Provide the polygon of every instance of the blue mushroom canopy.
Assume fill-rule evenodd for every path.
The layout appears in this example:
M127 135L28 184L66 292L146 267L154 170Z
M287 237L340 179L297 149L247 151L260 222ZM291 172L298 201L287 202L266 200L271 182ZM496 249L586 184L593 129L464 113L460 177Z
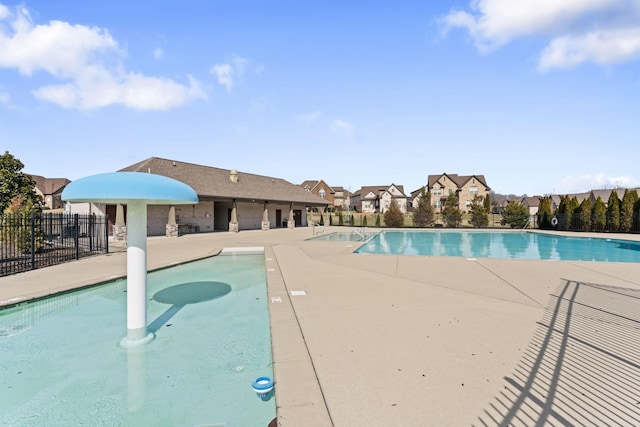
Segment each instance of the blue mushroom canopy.
M66 186L62 193L62 200L74 202L86 202L124 204L135 201L143 201L147 204L189 204L198 203L198 197L195 191L189 186L177 180L160 175L136 172L112 172L85 177L72 182Z

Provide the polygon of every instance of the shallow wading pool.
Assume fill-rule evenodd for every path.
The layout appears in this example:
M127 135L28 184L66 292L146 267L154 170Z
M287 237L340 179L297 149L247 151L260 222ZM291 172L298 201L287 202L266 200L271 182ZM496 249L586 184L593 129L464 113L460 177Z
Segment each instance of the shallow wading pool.
M137 425L169 426L188 425L241 426L266 426L276 415L273 393L263 398L258 397L251 385L259 377L273 377L264 259L264 255L226 255L206 259L150 273L147 284L148 329L157 336L150 344L133 349L125 350L117 344L126 333L126 281L122 280L25 304L0 311L0 426Z

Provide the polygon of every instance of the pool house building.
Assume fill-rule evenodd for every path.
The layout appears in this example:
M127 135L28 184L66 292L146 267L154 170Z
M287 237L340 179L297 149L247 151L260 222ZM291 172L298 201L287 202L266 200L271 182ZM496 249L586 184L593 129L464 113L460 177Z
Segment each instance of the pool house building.
M197 204L179 205L148 205L148 236L176 236L181 234L218 231L233 231L258 229L267 230L274 228L307 226L306 210L314 208L324 213L329 202L283 179L224 169L155 157L152 157L121 169L120 172L135 172L156 174L175 179L188 185L196 191L199 200ZM95 204L90 207L92 212L109 214L110 233L117 238L125 228L126 206L106 205Z

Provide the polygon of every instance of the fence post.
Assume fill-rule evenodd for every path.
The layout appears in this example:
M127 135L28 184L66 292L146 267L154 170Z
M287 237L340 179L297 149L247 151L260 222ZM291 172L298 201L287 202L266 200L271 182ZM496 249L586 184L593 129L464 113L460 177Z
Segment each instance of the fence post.
M79 258L79 227L78 214L74 214L74 233L75 253L75 259L78 260Z
M35 270L35 213L31 212L30 217L30 232L31 230L30 238L30 242L31 262L31 270Z
M95 221L95 213L91 213L89 217L89 231L88 229L89 235L89 249L92 254L93 250L93 241Z
M104 224L105 236L104 234L105 239L105 243L106 253L109 253L109 222L108 215L105 215L103 221L104 219Z

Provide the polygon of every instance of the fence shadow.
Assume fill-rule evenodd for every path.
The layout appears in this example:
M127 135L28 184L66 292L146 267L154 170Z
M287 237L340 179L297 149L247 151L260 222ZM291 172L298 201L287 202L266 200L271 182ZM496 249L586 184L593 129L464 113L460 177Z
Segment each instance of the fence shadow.
M473 424L480 426L557 426L598 425L640 426L640 290L567 280L552 297L529 345L515 371L510 377L505 377L504 387Z

